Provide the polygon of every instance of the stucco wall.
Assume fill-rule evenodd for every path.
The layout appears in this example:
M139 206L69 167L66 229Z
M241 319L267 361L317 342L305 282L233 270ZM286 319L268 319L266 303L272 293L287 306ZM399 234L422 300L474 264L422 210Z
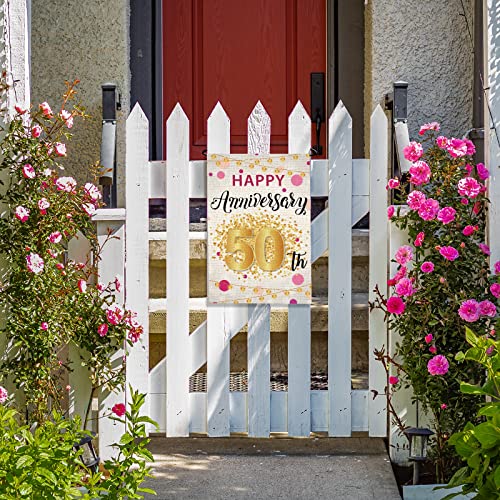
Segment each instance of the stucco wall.
M102 107L101 102L101 84L110 81L116 83L121 94L122 111L118 113L118 141L117 146L118 186L124 187L124 121L129 109L129 71L128 0L65 0L32 0L32 102L36 104L46 99L51 104L57 104L64 89L64 80L80 79L78 98L93 118L75 125L73 129L75 136L68 146L68 157L65 162L66 170L80 180L84 180L85 167L99 160L100 152ZM123 189L118 192L118 206L124 206Z
M459 1L441 0L368 0L365 14L365 123L369 123L369 117L375 106L392 87L392 81L403 80L409 83L408 100L410 137L415 136L421 123L435 120L440 122L445 134L463 135L471 126L472 108L473 56L464 18L460 14L461 10ZM464 0L469 21L473 22L473 0ZM369 152L369 137L365 135L366 152Z

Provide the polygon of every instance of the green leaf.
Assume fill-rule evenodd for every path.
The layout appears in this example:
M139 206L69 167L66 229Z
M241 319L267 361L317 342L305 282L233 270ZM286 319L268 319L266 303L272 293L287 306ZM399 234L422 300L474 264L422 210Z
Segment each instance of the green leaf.
M500 463L496 468L494 474L494 478L495 486L498 488L496 489L500 489Z
M460 389L462 393L467 394L479 394L483 395L487 393L479 386L470 384L465 382L461 382L460 385Z
M465 333L466 340L470 345L475 346L477 345L478 338L477 337L472 330L468 327L466 327L466 335Z
M27 455L23 455L18 459L16 463L16 467L20 469L28 467L33 464L34 460L31 456Z
M123 434L120 440L119 444L124 445L129 443L133 441L133 438L130 434L126 433L127 434Z
M484 422L476 427L474 431L474 435L478 440L484 447L489 448L495 446L500 446L500 430L488 422Z

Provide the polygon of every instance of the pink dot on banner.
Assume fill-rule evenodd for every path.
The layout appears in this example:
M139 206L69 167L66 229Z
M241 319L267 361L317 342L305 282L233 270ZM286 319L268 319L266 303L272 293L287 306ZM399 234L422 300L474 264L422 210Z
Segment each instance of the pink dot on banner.
M246 273L245 275L244 273L243 278L245 278L246 280L247 276Z
M288 190L286 188L282 188L282 192L286 192Z
M222 254L219 252L218 251L216 255L219 256Z
M223 179L225 177L225 173L223 171L219 171L217 174L217 176L219 179Z
M209 172L209 176L213 176L213 173L211 172Z
M293 274L292 280L293 284L298 286L303 284L304 280L304 279L303 275L299 274L295 274L294 276Z
M221 280L219 283L219 289L224 292L228 291L230 286L230 285L229 281L225 280Z
M243 169L241 169L240 168L239 173L243 173Z
M295 241L298 242L301 240L298 238L296 238Z
M303 180L301 176L297 174L296 174L291 177L291 181L294 186L299 186L302 184Z
M296 299L292 299L288 302L291 304L297 304L297 300Z

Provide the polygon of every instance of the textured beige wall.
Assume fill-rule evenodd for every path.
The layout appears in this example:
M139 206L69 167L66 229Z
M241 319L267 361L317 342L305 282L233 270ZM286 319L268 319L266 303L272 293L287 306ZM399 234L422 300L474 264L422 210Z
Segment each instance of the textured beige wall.
M101 103L101 84L110 81L115 82L121 94L122 111L118 113L118 186L121 186L118 199L119 205L123 207L124 137L124 121L129 108L130 83L129 68L128 0L32 0L32 101L35 105L44 100L52 104L57 104L64 89L64 80L80 79L78 98L93 118L80 123L73 128L75 135L68 148L68 157L64 163L68 172L76 176L80 181L84 180L85 167L99 160L100 153L102 108Z
M403 80L409 83L408 101L410 138L415 136L421 123L437 120L441 123L445 134L463 135L471 126L473 71L473 57L464 19L461 15L460 2L448 0L368 0L365 13L365 122L369 124L369 117L375 106L392 87L392 81ZM473 0L464 0L469 21L473 22ZM366 134L366 152L369 152L369 138Z

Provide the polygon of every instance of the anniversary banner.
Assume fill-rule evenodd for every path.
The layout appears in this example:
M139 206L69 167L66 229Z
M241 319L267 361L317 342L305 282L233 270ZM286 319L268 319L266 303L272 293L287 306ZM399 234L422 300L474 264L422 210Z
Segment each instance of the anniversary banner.
M224 155L210 154L207 167L208 273L208 301L212 303L251 304L311 304L310 199L310 156L305 154L280 154L263 156L247 155Z

